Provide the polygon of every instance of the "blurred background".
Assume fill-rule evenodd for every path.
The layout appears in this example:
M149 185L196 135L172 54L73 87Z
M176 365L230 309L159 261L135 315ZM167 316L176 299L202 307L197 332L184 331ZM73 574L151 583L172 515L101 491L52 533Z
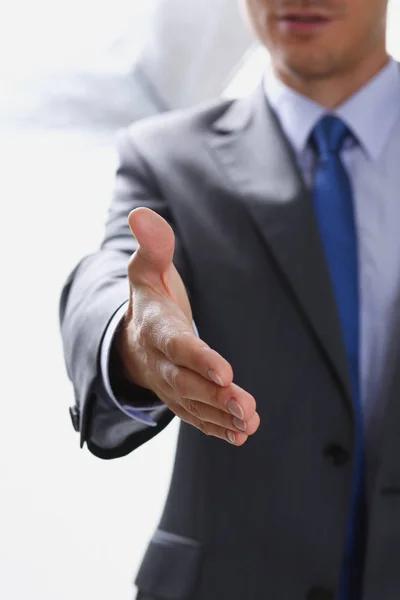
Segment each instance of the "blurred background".
M58 323L58 298L64 280L79 259L97 248L101 239L106 212L111 196L116 162L115 133L134 120L168 110L183 108L222 94L233 97L245 94L257 83L269 57L253 41L241 20L235 0L67 0L16 0L2 3L0 25L0 249L2 279L1 293L0 548L0 597L9 600L133 600L134 590L132 582L148 540L159 519L169 484L178 424L175 420L162 434L127 458L105 463L81 449L68 417L68 407L74 400L64 369ZM389 21L389 52L400 60L400 0L392 0ZM142 481L139 489L132 481Z

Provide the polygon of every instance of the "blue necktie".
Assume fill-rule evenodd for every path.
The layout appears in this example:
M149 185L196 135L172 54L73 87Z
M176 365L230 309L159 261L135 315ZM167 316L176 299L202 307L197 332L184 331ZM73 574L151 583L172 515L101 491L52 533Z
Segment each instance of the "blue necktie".
M338 600L361 600L363 557L365 546L365 503L363 433L360 396L359 357L359 288L357 238L354 214L353 196L349 177L339 155L345 141L351 136L349 129L341 120L333 116L326 116L316 125L311 138L317 153L318 161L312 193L314 208L337 307L349 371L355 420L354 472L343 563L339 586Z

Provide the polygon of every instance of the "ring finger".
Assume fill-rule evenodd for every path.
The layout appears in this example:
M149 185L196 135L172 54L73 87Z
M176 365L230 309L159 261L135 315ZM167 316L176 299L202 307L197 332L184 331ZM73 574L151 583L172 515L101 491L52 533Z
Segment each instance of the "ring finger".
M206 435L210 435L221 439L239 447L244 444L248 438L247 433L242 432L235 428L231 422L229 423L227 427L212 422L206 421L194 415L183 407L182 404L174 402L170 407L177 416L187 423L196 427Z

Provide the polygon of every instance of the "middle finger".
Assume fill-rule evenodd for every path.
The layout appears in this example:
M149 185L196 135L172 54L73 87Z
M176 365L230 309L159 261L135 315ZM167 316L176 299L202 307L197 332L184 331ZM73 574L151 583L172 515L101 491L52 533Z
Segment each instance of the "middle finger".
M172 389L178 397L198 402L223 411L243 421L248 421L253 417L256 411L256 403L254 398L247 392L233 383L225 387L221 387L213 383L208 381L199 375L188 369L174 365L168 361L160 360L158 366L160 373L164 380Z

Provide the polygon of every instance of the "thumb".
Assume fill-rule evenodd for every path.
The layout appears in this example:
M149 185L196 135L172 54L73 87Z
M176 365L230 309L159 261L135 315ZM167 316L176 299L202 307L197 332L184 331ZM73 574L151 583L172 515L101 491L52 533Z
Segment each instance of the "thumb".
M133 210L129 215L128 220L130 228L139 245L138 249L133 257L130 272L131 281L146 281L155 285L160 284L164 274L172 265L175 242L175 238L174 233L170 225L159 215L153 211L144 207Z

